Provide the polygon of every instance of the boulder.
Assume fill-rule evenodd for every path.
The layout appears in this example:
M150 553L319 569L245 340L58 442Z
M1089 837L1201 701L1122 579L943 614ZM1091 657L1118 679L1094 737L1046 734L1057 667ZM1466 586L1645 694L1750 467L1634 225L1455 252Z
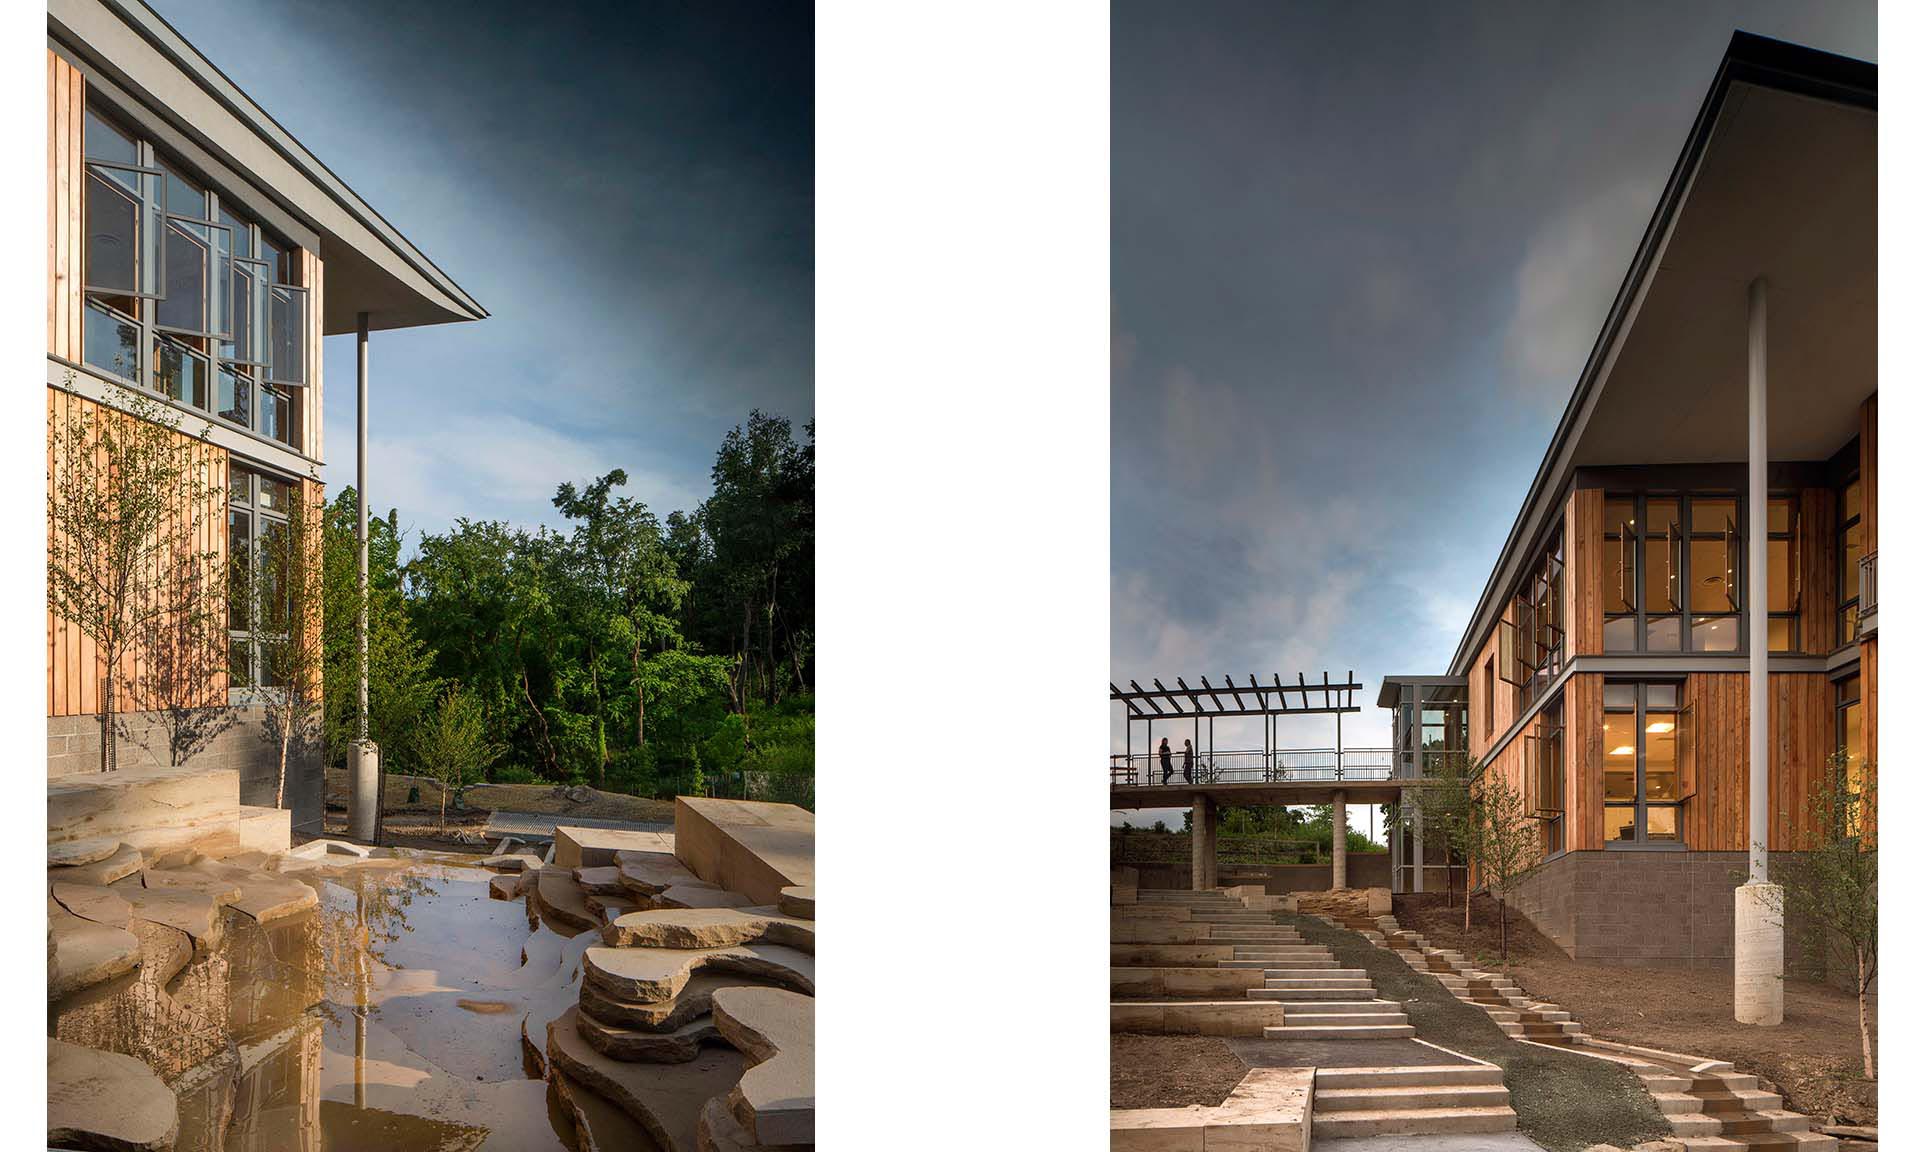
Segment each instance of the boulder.
M566 868L591 867L615 865L617 853L627 851L657 853L674 851L674 834L626 828L607 828L557 825L554 832L552 862Z
M625 914L642 910L642 906L637 898L624 895L598 895L590 893L585 896L585 902L590 910L600 917L602 924L608 924Z
M91 1049L49 1038L47 1045L47 1144L54 1147L108 1149L118 1152L168 1152L173 1146L180 1122L174 1094L144 1062L129 1056Z
M810 1145L814 1144L814 1000L811 996L770 988L725 988L713 995L713 1019L720 1034L746 1057L750 1065L728 1097L729 1108L753 1142L767 1146Z
M814 970L812 957L795 949L778 945L758 943L722 948L690 950L590 947L584 957L585 978L620 999L637 1002L660 1002L676 997L696 972L707 970L741 973L812 995Z
M254 872L240 878L241 896L231 906L263 924L269 923L313 909L319 904L317 891L301 881L263 872Z
M811 954L815 948L813 922L775 914L765 909L709 908L639 910L621 916L601 931L608 946L683 949L722 948L761 941L783 945Z

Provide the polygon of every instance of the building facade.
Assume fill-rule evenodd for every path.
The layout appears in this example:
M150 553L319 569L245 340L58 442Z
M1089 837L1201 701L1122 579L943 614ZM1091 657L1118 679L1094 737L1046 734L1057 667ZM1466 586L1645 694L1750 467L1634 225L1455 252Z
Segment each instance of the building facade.
M48 401L50 449L62 426L140 396L161 404L201 444L208 478L225 492L195 546L233 560L286 524L292 502L323 499L323 336L482 318L486 312L152 10L137 0L51 0L48 10ZM272 691L244 602L229 604L230 659L204 687L242 717L192 763L239 770L242 804L274 804L279 753L263 734L261 694ZM80 627L48 611L48 777L98 770L104 659ZM323 804L320 764L312 758L289 772L286 801L298 830L319 831ZM167 763L165 742L154 738L155 716L134 704L118 747L123 769ZM138 672L129 656L116 679L131 682Z
M1766 651L1767 848L1790 853L1804 838L1808 799L1830 771L1857 787L1877 763L1876 71L1872 65L1774 41L1735 35L1502 553L1445 676L1397 678L1381 695L1401 729L1444 716L1443 739L1520 792L1538 827L1545 861L1511 894L1511 903L1575 957L1624 962L1726 963L1733 956L1733 891L1747 873L1753 647ZM1425 888L1414 831L1395 846L1404 891ZM1764 446L1765 516L1755 518L1748 470L1755 442ZM1765 404L1765 439L1751 438L1749 398L1756 387ZM1754 544L1764 524L1764 599L1755 592Z

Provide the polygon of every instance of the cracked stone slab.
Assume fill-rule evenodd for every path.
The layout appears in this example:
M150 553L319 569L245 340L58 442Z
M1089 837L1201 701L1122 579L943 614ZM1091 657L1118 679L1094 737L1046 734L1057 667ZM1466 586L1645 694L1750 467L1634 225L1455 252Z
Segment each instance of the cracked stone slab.
M621 883L631 891L644 896L651 896L677 884L702 883L697 876L669 852L620 851L615 854L615 866L619 869Z
M74 840L48 844L48 866L78 866L96 863L108 859L120 850L121 842L115 838L107 837Z
M50 885L52 897L74 915L86 920L116 928L129 928L133 913L131 905L114 889L102 886L56 881Z
M119 1152L168 1152L173 1146L178 1130L178 1109L175 1095L144 1062L126 1055L95 1050L49 1038L47 1042L48 1146L109 1149Z
M140 870L143 865L143 857L139 850L129 845L119 844L118 848L109 856L90 863L50 869L50 878L73 883L105 886Z
M790 947L813 954L815 933L811 922L772 913L763 908L690 908L637 911L620 916L601 932L608 946L683 949L723 948L762 941Z
M217 942L221 934L220 905L206 893L184 888L152 888L124 881L113 889L130 905L134 916L186 933L196 944L207 946Z
M709 970L694 973L676 996L664 1001L644 1002L627 1000L591 982L583 981L577 999L583 1013L610 1024L632 1029L658 1032L676 1029L697 1017L711 1013L712 992L725 987L779 987L740 973Z
M239 898L231 902L232 907L264 924L318 907L318 895L314 888L299 880L267 872L253 871L240 867L212 862L202 862L185 871L195 870L239 886Z
M592 1047L581 1036L576 1025L578 1009L570 1009L549 1023L547 1049L550 1066L610 1100L641 1125L666 1152L698 1152L698 1118L705 1101L728 1092L746 1068L743 1056L725 1046L705 1046L693 1060L677 1064L629 1063L609 1058Z
M141 948L139 939L130 931L85 920L69 912L50 896L48 902L50 949L48 980L48 999L56 1000L131 971L139 965Z
M666 1032L625 1027L601 1021L583 1010L576 1017L576 1026L582 1038L602 1054L617 1060L638 1063L682 1063L696 1058L703 1043L718 1042L722 1039L710 1014L695 1017L679 1027Z
M740 973L813 994L814 958L791 947L761 943L719 948L688 950L598 947L588 948L584 958L585 978L621 999L639 1002L659 1002L677 997L695 973L704 970Z
M204 862L177 868L150 868L142 876L144 886L153 889L175 889L197 892L207 896L220 906L232 905L242 898L242 886L229 878L208 871Z
M814 887L810 885L784 887L779 894L778 908L785 915L808 920L815 919L814 906Z
M755 1143L778 1146L814 1143L814 998L783 990L762 988L727 988L713 995L713 1019L720 1034L746 1057L751 1066L728 1096L729 1109Z

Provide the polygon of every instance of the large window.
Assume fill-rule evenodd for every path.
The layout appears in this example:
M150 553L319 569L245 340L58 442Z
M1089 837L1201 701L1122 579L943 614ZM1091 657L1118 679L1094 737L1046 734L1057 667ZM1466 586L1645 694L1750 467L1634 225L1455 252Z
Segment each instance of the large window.
M261 542L287 530L287 519L295 483L235 462L229 468L228 551L231 582L229 591L230 669L233 686L272 685L273 678L261 655L254 629L259 616L256 598L276 595L273 589L258 588L250 576L257 561Z
M1734 652L1741 648L1741 597L1744 587L1740 500L1730 494L1704 493L1609 494L1604 501L1602 590L1603 649L1608 652ZM1797 502L1789 496L1769 501L1769 644L1777 650L1793 650L1798 641ZM1780 542L1776 557L1773 528L1778 525Z
M307 289L299 284L297 250L274 237L150 144L89 107L84 126L85 172L82 361L89 366L165 396L178 405L205 413L301 450L304 445L293 398L307 382Z
M1552 855L1565 849L1565 766L1562 700L1557 698L1541 709L1536 729L1524 739L1524 798L1527 815L1541 821L1541 844L1544 855Z
M1865 761L1865 747L1863 727L1864 717L1861 701L1860 677L1852 674L1836 683L1837 717L1837 751L1844 758L1843 777L1848 797L1859 797ZM1849 823L1848 834L1858 834L1858 806L1849 803L1848 810Z
M1859 478L1855 477L1844 487L1842 501L1842 520L1840 528L1840 578L1841 584L1840 639L1843 644L1858 640L1860 587L1859 582L1859 562L1864 552L1864 540L1861 519L1861 495Z
M1519 699L1522 710L1548 688L1563 666L1565 652L1562 583L1564 556L1560 535L1556 533L1509 606L1508 618L1500 626L1501 676L1519 689Z
M1691 793L1691 764L1686 764L1692 714L1680 707L1678 684L1608 682L1603 687L1604 827L1607 842L1676 845L1682 843L1681 804Z

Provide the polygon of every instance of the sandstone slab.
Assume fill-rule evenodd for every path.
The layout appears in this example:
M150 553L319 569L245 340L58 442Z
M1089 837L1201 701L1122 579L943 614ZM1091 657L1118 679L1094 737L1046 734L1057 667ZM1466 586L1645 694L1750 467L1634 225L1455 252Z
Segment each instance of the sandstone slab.
M114 837L150 855L177 849L194 849L217 857L239 851L239 778L236 770L185 766L123 768L111 773L87 772L47 781L48 842Z
M276 855L287 852L291 845L291 809L241 804L238 810L236 826L240 849L244 852L255 851Z
M781 890L777 906L782 913L793 917L811 920L815 919L814 906L814 889L812 885L786 887Z
M121 843L111 855L85 864L50 868L49 878L74 883L104 886L140 870L143 865L143 855L137 848Z
M492 876L489 881L489 894L492 899L513 900L520 896L522 877L518 875L508 874Z
M553 863L562 868L597 867L615 865L615 853L623 851L658 852L674 852L676 834L632 829L620 829L559 825L554 830Z
M710 1014L712 993L723 987L776 987L780 985L735 972L710 970L695 972L676 995L664 1001L646 1002L628 1000L592 982L583 981L577 1000L583 1014L612 1025L655 1032L673 1030L700 1016Z
M722 948L761 941L791 947L810 954L814 951L814 929L811 921L773 914L764 909L710 908L640 910L622 915L601 932L608 946L684 949Z
M582 1039L576 1025L577 1009L570 1009L548 1025L547 1049L550 1066L610 1100L641 1125L665 1152L698 1152L699 1115L707 1100L728 1093L745 1069L744 1057L726 1046L704 1046L695 1059L679 1064L629 1063L608 1058Z
M569 936L601 927L601 921L586 905L585 894L566 869L554 867L541 869L534 877L534 890L537 894L539 914L557 931Z
M602 1054L621 1061L641 1063L681 1063L694 1059L699 1053L702 1044L721 1041L721 1036L710 1014L695 1017L679 1027L668 1031L656 1031L605 1023L584 1010L576 1015L576 1026L583 1039Z
M81 1047L50 1038L47 1042L48 1146L72 1148L114 1149L118 1152L164 1152L172 1148L179 1126L176 1096L147 1065L133 1057Z
M705 970L741 973L812 995L814 970L813 957L790 947L757 943L723 948L689 950L589 947L584 958L585 978L623 1000L641 1002L660 1002L677 996L695 973Z
M132 917L132 907L118 892L109 887L56 881L50 885L51 895L71 913L83 919L121 929L128 928Z
M592 867L580 867L573 870L574 881L588 894L625 895L627 891L620 881L620 870L614 865Z
M657 1152L659 1146L639 1123L605 1097L563 1073L555 1072L550 1081L561 1104L572 1115L580 1152Z
M144 886L153 889L173 889L197 892L207 896L220 906L232 905L242 898L242 886L233 880L207 870L204 863L177 868L150 868L142 876Z
M635 894L651 896L677 884L700 883L700 879L670 852L628 851L616 852L616 866L619 870L621 884Z
M702 908L734 908L750 906L754 903L753 899L745 894L702 883L685 883L672 886L655 895L652 900L655 907L673 909Z
M537 870L541 865L541 858L530 853L514 853L510 854L496 854L478 860L478 866L500 871L517 873Z
M48 845L48 866L77 866L95 863L110 858L120 849L121 843L117 838L100 838L72 840Z
M196 944L207 946L218 941L221 929L220 905L207 893L181 888L152 888L125 882L115 889L128 903L136 917L185 932Z
M782 888L813 885L814 822L812 813L795 805L682 796L675 800L675 854L705 882L750 896L749 904L776 905Z
M85 920L71 913L50 897L48 903L50 953L48 979L48 999L56 1000L131 971L138 966L141 949L139 939L130 931Z
M314 888L298 880L263 872L249 872L235 878L241 889L241 897L232 903L232 907L264 924L302 913L318 906L318 894Z
M745 1056L751 1065L728 1096L729 1109L756 1144L776 1146L814 1144L814 998L775 988L726 988L713 995L713 1020L721 1035Z
M726 1095L712 1098L702 1109L698 1132L700 1152L759 1152L767 1146L755 1144L751 1136L732 1113Z

